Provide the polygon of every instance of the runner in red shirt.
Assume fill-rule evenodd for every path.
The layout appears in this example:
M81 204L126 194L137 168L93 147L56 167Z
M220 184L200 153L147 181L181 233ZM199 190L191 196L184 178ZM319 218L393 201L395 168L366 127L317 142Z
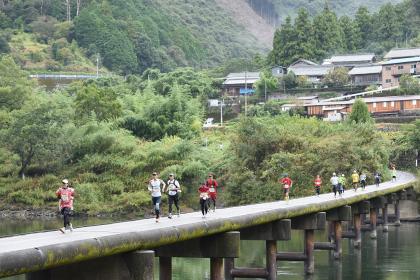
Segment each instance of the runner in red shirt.
M315 190L317 195L318 197L320 193L320 190L322 182L320 175L317 175L314 181Z
M280 182L283 186L284 200L288 201L289 199L289 193L291 186L292 188L293 181L289 178L287 174L286 174L282 177L284 178L279 179L279 184Z
M201 185L200 186L198 190L200 199L200 205L202 213L202 216L204 219L208 211L208 202L207 202L209 198L209 189L206 185L206 182Z
M209 198L210 196L209 205L209 209L211 205L211 201L213 204L213 212L215 212L216 206L217 191L218 185L217 181L213 178L213 174L211 173L209 173L208 178L205 183L209 190Z
M63 215L64 223L64 227L59 229L64 234L67 229L73 232L73 228L71 223L70 222L70 216L71 212L73 209L73 202L75 193L73 188L69 187L69 183L67 179L63 179L62 181L63 185L56 191L56 194L59 199L59 209L62 215Z

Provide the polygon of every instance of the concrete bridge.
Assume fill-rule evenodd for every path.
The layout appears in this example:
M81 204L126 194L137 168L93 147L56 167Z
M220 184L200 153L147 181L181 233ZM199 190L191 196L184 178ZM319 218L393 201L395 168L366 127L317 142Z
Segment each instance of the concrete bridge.
M149 219L76 229L73 233L64 235L57 231L0 238L0 278L20 274L26 274L26 278L31 280L104 279L112 280L117 279L153 279L154 256L159 257L159 279L171 279L172 257L189 257L210 258L211 279L233 279L237 277L271 279L277 279L277 261L303 261L306 274L314 273L314 250L332 250L335 258L341 258L341 238L351 238L355 247L360 249L362 224L365 215L369 214L371 238L376 238L377 224L381 221L384 232L388 229L388 205L393 205L395 209L396 226L399 224L399 201L405 199L415 199L413 188L416 178L411 174L404 172L398 172L396 182L384 182L379 187L367 186L365 190L346 190L343 196L335 198L332 193L295 199L288 202L281 201L220 209L203 220L199 212L184 214L179 218L170 220L162 219L160 223L155 223L154 219ZM239 257L239 240L266 240L266 267L242 268L235 267L234 259ZM291 228L305 231L304 252L277 252L277 241L291 239ZM314 242L314 231L324 229L327 222L331 239L323 242ZM343 222L349 225L349 230L343 233L342 226ZM378 221L379 209L382 214ZM323 188L330 188L327 184Z

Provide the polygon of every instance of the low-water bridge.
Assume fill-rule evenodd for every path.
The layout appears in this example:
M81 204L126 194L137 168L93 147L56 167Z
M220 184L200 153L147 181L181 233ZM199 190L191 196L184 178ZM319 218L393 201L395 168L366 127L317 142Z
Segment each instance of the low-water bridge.
M397 172L398 181L381 183L380 187L367 186L365 190L346 190L343 196L335 198L331 193L315 196L293 199L288 202L280 201L220 209L203 219L200 212L182 214L180 218L162 220L157 224L153 219L149 219L80 228L69 234L63 235L57 231L30 234L0 238L0 278L20 274L26 274L26 278L32 280L107 279L111 280L118 279L128 280L153 279L154 256L159 257L159 279L171 279L172 257L191 257L210 258L211 279L232 279L236 277L277 279L277 261L303 261L306 274L314 273L314 250L332 250L335 258L341 258L341 238L351 238L355 247L360 247L362 225L365 215L370 215L370 225L371 237L376 239L377 223L382 222L384 232L388 229L388 205L394 205L397 226L399 222L399 201L403 199L415 199L413 188L416 181L415 175L404 172ZM266 240L266 267L254 268L241 268L235 267L234 259L239 257L239 240ZM277 241L291 239L291 229L305 230L304 252L277 252ZM314 242L314 230L324 229L327 221L331 240L323 242ZM342 221L349 221L350 231L342 232ZM379 209L383 215L378 220Z

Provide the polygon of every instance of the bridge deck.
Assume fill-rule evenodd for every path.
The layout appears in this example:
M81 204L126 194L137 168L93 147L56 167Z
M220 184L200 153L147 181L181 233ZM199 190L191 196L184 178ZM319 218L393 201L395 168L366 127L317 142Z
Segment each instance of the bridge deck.
M247 227L285 218L290 218L306 214L319 212L397 191L412 185L416 179L412 174L404 172L398 172L398 181L382 183L379 188L375 186L367 186L363 192L360 188L356 193L348 188L342 197L334 198L332 193L289 200L288 204L282 201L219 209L214 213L210 213L206 219L202 218L200 212L182 214L180 218L175 217L171 220L163 217L159 223L155 223L154 219L149 219L80 228L71 233L64 235L58 231L21 235L12 237L0 238L0 277L44 269L75 262L140 249L150 249L163 245L208 235ZM323 188L330 188L326 181Z

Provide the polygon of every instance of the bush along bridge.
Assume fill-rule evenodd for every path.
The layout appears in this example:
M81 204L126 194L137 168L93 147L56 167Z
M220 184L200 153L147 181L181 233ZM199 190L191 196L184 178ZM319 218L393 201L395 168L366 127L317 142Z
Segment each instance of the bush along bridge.
M376 238L377 225L382 224L382 231L388 231L388 207L395 213L395 226L400 224L400 200L415 200L415 193L413 189L416 179L414 175L404 172L397 172L398 181L382 183L379 187L369 186L364 190L347 190L342 197L335 197L331 194L294 199L287 202L281 201L220 209L204 220L198 212L181 215L180 219L166 220L156 224L154 219L149 219L81 228L70 234L63 235L57 232L47 232L0 238L0 278L25 273L28 280L113 279L131 280L154 279L154 259L159 256L159 279L166 280L172 277L172 257L210 258L210 276L211 280L243 278L277 279L277 266L286 261L303 261L305 274L313 274L315 265L314 250L331 250L335 259L340 259L342 239L349 238L353 240L352 244L357 248L361 248L361 230L370 230L370 238ZM237 267L234 260L240 256L240 240L264 240L266 245L266 267ZM304 231L304 252L278 252L277 242L291 239L291 229ZM314 231L323 229L328 226L329 240L314 240ZM348 225L347 230L343 231L343 224ZM369 223L364 225L364 221L368 217Z

